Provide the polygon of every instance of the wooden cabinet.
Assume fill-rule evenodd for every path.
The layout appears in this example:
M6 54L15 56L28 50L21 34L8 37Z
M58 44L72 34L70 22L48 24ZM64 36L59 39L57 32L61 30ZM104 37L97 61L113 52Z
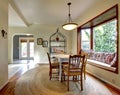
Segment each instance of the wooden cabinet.
M66 38L59 30L58 28L57 31L53 34L50 36L49 43L50 53L53 54L57 54L66 53L66 46L67 48L66 43Z

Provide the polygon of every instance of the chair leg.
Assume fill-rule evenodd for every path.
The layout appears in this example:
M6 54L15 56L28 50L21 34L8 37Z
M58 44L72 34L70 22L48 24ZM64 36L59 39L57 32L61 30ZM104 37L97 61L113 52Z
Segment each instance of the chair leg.
M63 82L63 73L62 71L61 78L61 82Z
M49 80L51 75L50 72L49 70L49 72Z
M73 81L77 81L78 77L76 74L74 77L73 75Z
M80 79L81 83L81 91L83 91L83 83L82 74L81 76L81 81Z
M64 82L65 80L65 73L64 75Z
M69 90L69 74L67 77L67 82L68 92Z
M75 76L73 76L73 80L75 80Z
M86 71L85 73L86 69L85 71L86 68L84 66L84 78L86 81Z
M86 76L84 71L84 78L86 81Z
M50 77L50 81L52 77L52 70L51 68L49 73Z
M64 71L62 71L61 77L61 81L62 83L64 79L65 82L65 75Z

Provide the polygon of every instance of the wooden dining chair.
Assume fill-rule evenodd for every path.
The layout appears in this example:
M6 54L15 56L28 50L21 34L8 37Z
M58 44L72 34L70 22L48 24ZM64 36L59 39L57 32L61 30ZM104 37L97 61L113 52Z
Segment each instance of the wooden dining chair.
M63 67L63 72L67 77L67 81L66 79L67 83L67 89L69 92L69 81L71 81L80 82L81 90L83 90L83 80L82 75L83 77L83 72L84 62L85 56L77 55L75 55L71 56L70 54L68 66ZM72 77L70 80L71 75ZM75 77L74 79L72 78Z
M51 58L49 53L47 51L47 54L49 62L49 71L50 81L52 77L53 78L58 78L59 72L59 63L55 61L52 62L51 59L53 58ZM55 58L54 57L54 59L55 59Z
M64 73L63 67L68 66L68 63L70 62L62 62L61 66L62 64L62 72L61 81L62 83L63 79L63 77L65 82L65 77L66 77Z
M85 51L82 50L78 53L81 55L85 55L84 64L84 69L83 67L84 71L84 78L86 81L86 66L88 57L88 53Z

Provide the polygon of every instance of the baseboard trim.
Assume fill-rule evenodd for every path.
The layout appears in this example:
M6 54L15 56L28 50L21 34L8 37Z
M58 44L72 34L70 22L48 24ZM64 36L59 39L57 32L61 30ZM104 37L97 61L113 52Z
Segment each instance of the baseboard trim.
M102 82L108 87L114 90L115 92L120 93L120 88L113 84L105 80L94 74L88 71L86 71L86 73L99 80Z
M0 92L9 82L9 80L3 84L0 88Z

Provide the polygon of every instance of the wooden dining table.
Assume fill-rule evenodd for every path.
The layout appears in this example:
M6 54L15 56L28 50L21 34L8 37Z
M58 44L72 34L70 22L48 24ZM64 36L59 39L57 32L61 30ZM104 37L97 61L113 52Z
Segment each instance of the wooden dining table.
M57 58L59 63L59 81L61 81L62 73L62 62L69 62L69 56L71 55L67 54L58 54L56 55L52 55Z

